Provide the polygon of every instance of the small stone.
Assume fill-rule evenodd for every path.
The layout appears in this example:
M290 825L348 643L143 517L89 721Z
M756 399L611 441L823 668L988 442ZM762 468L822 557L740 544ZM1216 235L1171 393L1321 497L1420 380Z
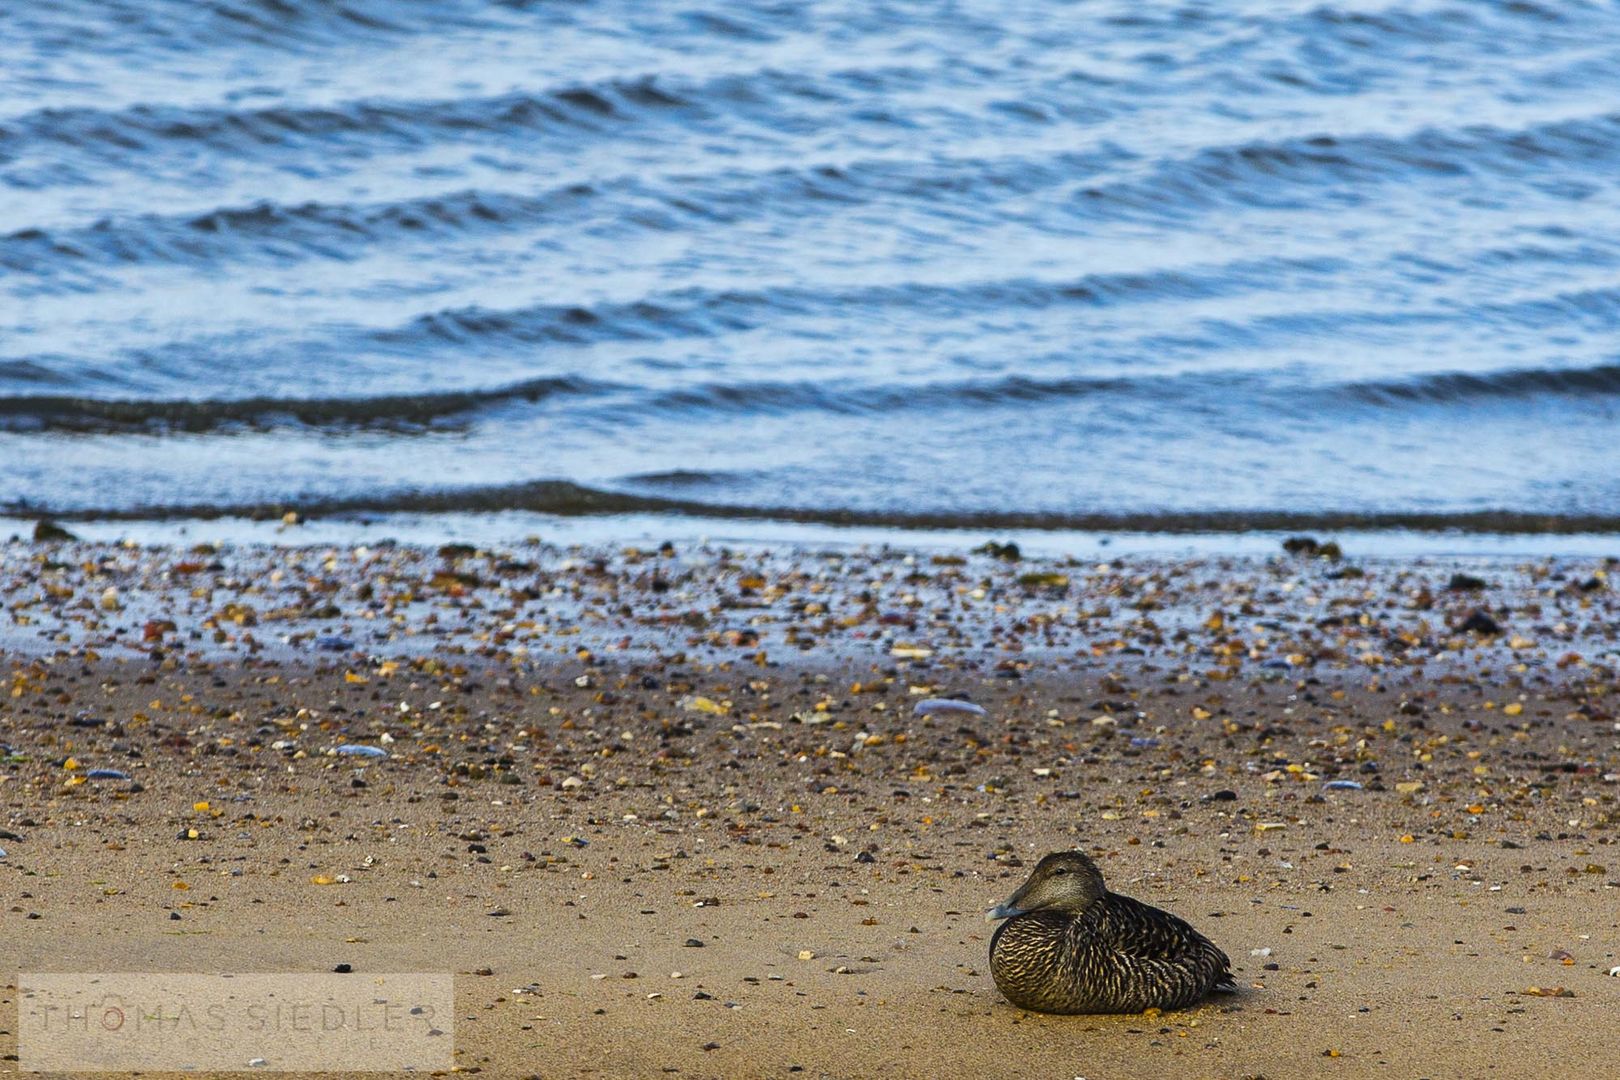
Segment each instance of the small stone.
M1490 615L1482 609L1474 609L1458 626L1458 631L1464 633L1473 633L1485 636L1496 636L1502 634L1502 629L1499 623Z
M42 519L36 522L33 534L34 543L72 542L78 539L73 533L48 519Z

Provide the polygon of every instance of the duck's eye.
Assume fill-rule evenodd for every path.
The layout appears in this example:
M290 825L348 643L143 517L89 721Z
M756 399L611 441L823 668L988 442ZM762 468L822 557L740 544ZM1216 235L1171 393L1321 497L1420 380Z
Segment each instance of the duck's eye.
M1051 872L1055 875L1060 875L1068 873L1068 869L1065 867L1057 867Z

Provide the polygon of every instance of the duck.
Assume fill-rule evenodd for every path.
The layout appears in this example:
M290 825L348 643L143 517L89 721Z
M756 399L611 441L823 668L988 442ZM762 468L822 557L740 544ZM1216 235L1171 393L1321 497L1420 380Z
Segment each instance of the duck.
M1060 851L1043 857L1023 885L1004 903L986 912L989 921L1001 921L990 941L990 968L995 984L1009 1002L1025 1010L1057 1014L1139 1013L1149 1009L1172 1010L1188 1007L1215 991L1236 991L1227 955L1180 917L1107 889L1100 869L1081 851Z

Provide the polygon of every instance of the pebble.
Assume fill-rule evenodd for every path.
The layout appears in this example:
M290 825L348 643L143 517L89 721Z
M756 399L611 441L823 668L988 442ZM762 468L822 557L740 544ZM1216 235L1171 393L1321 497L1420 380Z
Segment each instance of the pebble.
M85 775L88 780L130 780L129 775L118 770L97 768L89 771Z
M386 751L378 747L359 744L343 744L336 747L334 752L339 755L352 756L360 756L370 758L386 758L390 755Z
M987 711L981 706L964 700L929 698L916 703L913 708L914 715L921 715L931 713L958 713L983 717L988 715Z

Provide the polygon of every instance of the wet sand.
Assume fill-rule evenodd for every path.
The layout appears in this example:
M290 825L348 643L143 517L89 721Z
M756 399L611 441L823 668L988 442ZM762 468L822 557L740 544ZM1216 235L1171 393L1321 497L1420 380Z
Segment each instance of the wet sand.
M1613 850L1620 743L1614 712L1617 608L1603 561L1131 560L1080 566L966 553L419 549L170 549L14 544L2 549L6 694L0 707L0 964L0 1055L16 1054L17 971L455 971L457 1061L495 1075L1520 1076L1613 1073L1610 1015L1620 999L1620 856ZM1007 896L1041 853L1075 845L1095 853L1112 887L1187 917L1230 954L1243 992L1161 1017L1042 1017L1006 1005L987 976L984 909ZM915 711L932 697L971 699L988 715ZM381 761L332 754L346 742L386 748ZM103 767L128 780L84 780Z

